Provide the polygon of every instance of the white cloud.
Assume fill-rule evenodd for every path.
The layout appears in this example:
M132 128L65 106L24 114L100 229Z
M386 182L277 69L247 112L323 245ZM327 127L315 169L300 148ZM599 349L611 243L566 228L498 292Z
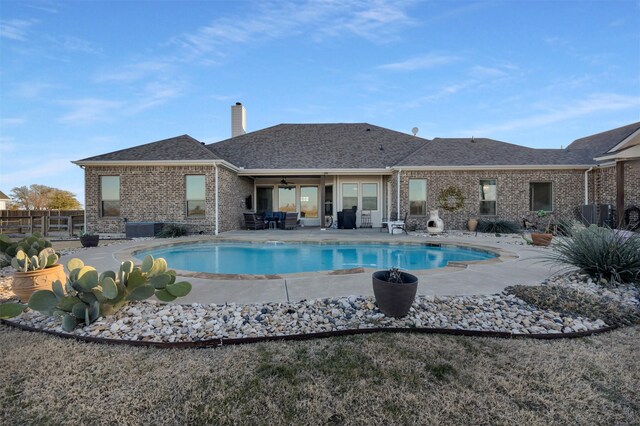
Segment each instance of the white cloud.
M400 62L385 64L378 67L380 69L394 71L412 71L422 69L429 69L448 64L458 61L461 58L451 55L434 54L430 53L430 54L423 55L408 59Z
M67 36L62 36L60 37L54 37L50 38L51 42L56 46L66 51L73 52L77 52L93 54L98 54L102 53L102 49L98 47L94 44L89 41L77 37Z
M0 119L0 126L4 127L9 126L14 126L24 124L26 121L26 119L22 117L6 117Z
M587 116L596 113L602 113L610 111L617 111L640 107L640 98L633 96L614 94L616 93L603 93L599 94L593 94L583 99L570 103L556 103L559 105L566 105L560 108L551 108L546 112L519 119L511 120L470 130L463 131L463 135L481 135L488 136L497 133L543 126L579 117Z
M94 79L98 82L133 82L155 74L169 70L172 66L168 61L143 61L126 65L115 70L105 71L96 75Z
M181 96L183 92L182 84L179 82L153 82L146 84L138 93L133 93L129 100L123 101L95 98L86 98L60 101L59 103L70 108L69 112L58 118L58 122L78 124L86 124L90 123L110 121L123 114L134 115L156 106L163 104L174 98Z
M27 33L30 27L38 21L33 20L11 19L9 20L0 20L0 36L11 40L20 41L27 41Z
M223 57L231 52L234 45L270 40L311 33L312 38L318 39L341 36L349 34L380 42L387 41L390 35L399 31L402 27L414 23L404 11L409 3L383 0L373 1L352 0L350 1L308 1L303 3L294 1L262 2L256 11L243 16L236 16L232 18L219 19L195 31L174 38L173 42L183 47L188 54L186 59L195 59L205 55Z
M89 123L101 121L108 121L123 107L124 103L117 101L93 98L85 98L81 99L60 101L60 104L71 107L71 111L59 118L60 122L79 124Z
M14 138L6 136L0 136L0 153L7 153L15 151L17 148L17 144L15 143Z
M146 85L138 98L127 107L127 112L131 114L135 114L158 105L163 104L172 99L180 96L183 92L182 85L177 82L153 82Z
M12 92L15 95L22 98L31 99L35 99L41 97L47 91L56 87L55 85L49 83L41 82L23 82L17 84Z

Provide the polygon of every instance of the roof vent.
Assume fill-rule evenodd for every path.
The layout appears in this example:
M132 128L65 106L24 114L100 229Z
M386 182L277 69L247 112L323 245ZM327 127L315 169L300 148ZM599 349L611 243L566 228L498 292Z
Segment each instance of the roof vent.
M413 127L412 130L413 135L416 136L419 130L418 127Z
M369 128L366 129L367 133L368 132L372 130Z
M204 146L206 144L204 142L200 142L200 144Z
M474 136L472 136L470 141L471 143L475 143L476 142L474 138Z

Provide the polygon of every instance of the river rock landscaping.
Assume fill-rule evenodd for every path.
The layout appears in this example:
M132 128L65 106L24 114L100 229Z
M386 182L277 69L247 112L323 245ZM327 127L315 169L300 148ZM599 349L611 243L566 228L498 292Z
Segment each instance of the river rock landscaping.
M187 342L226 338L245 338L294 335L373 328L435 328L510 333L514 335L541 334L555 334L596 331L613 325L593 314L582 316L563 310L542 309L507 291L493 295L437 297L417 296L408 316L398 319L388 318L378 310L372 297L353 296L282 303L208 305L195 303L190 305L166 304L153 301L132 302L112 316L98 319L94 324L73 330L72 335L99 338L156 342ZM596 284L586 276L573 274L551 278L541 286L550 288L560 286L580 289L596 299L618 304L635 315L640 307L638 288L631 285L607 288ZM59 320L28 309L23 315L6 322L64 334ZM5 270L0 281L0 299L10 299L11 275Z

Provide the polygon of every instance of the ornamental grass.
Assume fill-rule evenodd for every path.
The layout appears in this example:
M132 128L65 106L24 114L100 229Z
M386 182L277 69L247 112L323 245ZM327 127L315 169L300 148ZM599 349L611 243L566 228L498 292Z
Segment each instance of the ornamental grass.
M593 277L623 283L637 282L640 278L640 234L618 231L593 225L585 229L576 231L571 238L560 238L556 239L551 251L545 258L552 263L576 267Z

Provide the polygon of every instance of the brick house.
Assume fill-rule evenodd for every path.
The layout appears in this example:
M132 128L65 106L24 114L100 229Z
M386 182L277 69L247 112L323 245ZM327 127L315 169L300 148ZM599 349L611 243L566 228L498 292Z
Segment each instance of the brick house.
M519 221L526 215L538 210L552 211L564 217L576 217L584 203L610 203L620 211L624 206L640 204L640 122L576 140L565 149L536 149L483 138L437 138L430 140L365 123L339 124L282 124L245 134L245 108L239 103L232 107L232 138L206 145L187 135L179 136L73 162L85 169L85 196L87 229L98 233L123 233L126 221L188 224L192 232L216 233L243 228L243 211L302 211L305 226L321 226L327 216L336 217L338 211L355 206L359 212L369 212L374 228L399 208L400 216L408 215L408 221L425 227L429 211L438 208L447 228L462 229L470 217ZM444 197L452 187L459 193L456 197ZM443 205L457 204L455 211L442 210Z

